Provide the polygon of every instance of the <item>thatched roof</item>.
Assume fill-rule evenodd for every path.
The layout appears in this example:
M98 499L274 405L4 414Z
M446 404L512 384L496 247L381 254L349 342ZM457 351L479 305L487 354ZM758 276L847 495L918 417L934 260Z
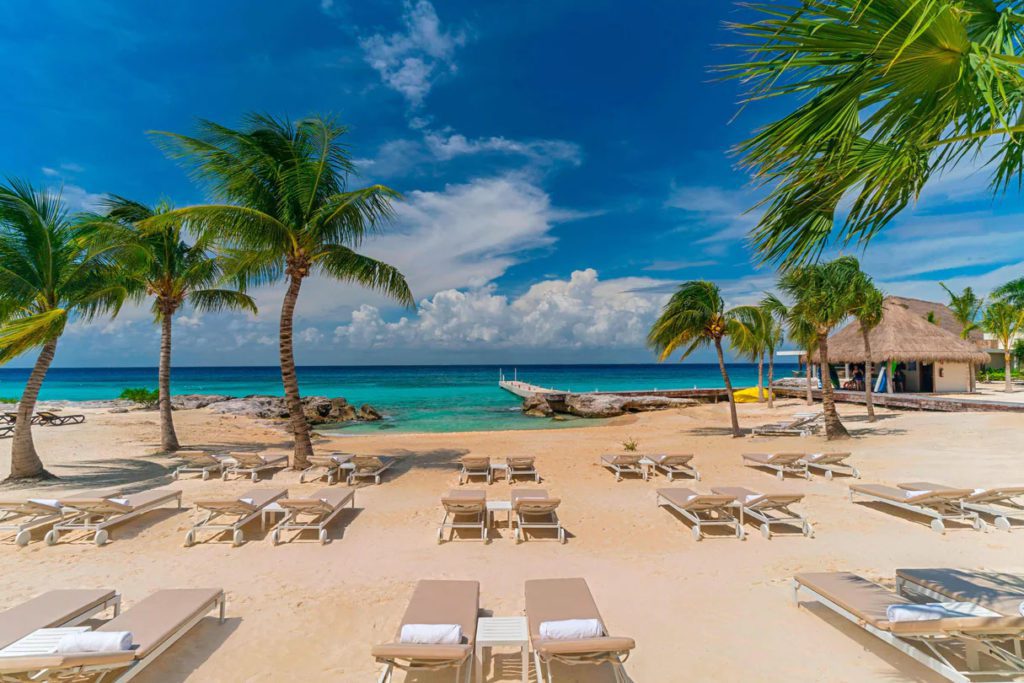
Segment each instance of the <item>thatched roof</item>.
M988 363L990 357L972 341L959 338L960 326L946 307L936 303L890 296L885 299L883 320L869 333L873 364L887 361L958 362ZM829 361L836 363L857 363L865 361L865 350L860 323L854 320L829 338ZM934 313L934 323L925 318L930 310ZM816 352L812 360L817 362Z

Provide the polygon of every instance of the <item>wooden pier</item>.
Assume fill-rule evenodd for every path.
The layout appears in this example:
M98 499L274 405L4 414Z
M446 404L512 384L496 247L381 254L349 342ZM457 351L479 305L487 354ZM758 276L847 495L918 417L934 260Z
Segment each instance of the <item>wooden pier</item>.
M1024 412L1024 403L1001 401L986 399L967 399L959 397L928 394L902 393L896 394L872 393L872 401L874 405L893 409L946 412ZM836 402L862 404L866 402L864 391L856 391L836 389L833 392ZM806 398L806 388L776 386L774 390L777 396L792 398ZM821 401L821 389L812 389L812 397L817 401Z

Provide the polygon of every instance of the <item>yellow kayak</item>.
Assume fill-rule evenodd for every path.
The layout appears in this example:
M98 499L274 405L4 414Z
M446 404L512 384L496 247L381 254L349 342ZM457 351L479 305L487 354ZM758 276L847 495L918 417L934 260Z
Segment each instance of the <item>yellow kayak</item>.
M757 387L745 388L747 389L738 390L733 393L734 399L737 403L754 403L758 401L758 392ZM764 393L765 398L767 398L768 390L765 388Z

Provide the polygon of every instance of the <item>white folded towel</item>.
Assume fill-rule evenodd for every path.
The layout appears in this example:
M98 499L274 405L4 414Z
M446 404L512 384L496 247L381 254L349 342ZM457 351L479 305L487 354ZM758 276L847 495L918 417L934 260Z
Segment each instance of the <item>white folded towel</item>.
M29 499L29 502L56 508L61 508L61 505L57 499L37 499Z
M542 640L577 640L601 637L605 634L600 619L567 619L569 620L550 621L542 622L539 627L539 633Z
M111 631L107 632L87 631L64 635L57 643L55 653L64 654L103 652L119 652L131 650L133 639L131 632Z
M1021 602L1021 603L1018 608L1018 611L1021 616L1024 617L1024 602Z
M745 496L743 500L744 504L749 504L761 498L762 498L763 494L754 494Z
M248 497L244 497L239 499L241 502L251 506L255 505L255 500L252 498Z
M126 506L129 504L127 498L107 498L107 500L117 504Z
M887 621L894 622L924 621L955 618L994 617L1001 615L976 604L968 602L945 602L941 603L907 604L889 605L886 609Z
M931 493L931 491L923 490L905 490L905 498L912 498L927 493Z
M406 624L402 626L399 641L403 643L426 644L458 644L462 642L462 635L461 626L453 624Z

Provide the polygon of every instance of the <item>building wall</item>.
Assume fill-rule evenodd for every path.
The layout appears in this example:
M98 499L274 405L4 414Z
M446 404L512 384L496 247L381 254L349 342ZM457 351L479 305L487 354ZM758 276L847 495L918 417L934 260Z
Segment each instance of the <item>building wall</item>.
M970 390L970 366L966 363L942 363L936 362L934 366L934 392L965 392Z

